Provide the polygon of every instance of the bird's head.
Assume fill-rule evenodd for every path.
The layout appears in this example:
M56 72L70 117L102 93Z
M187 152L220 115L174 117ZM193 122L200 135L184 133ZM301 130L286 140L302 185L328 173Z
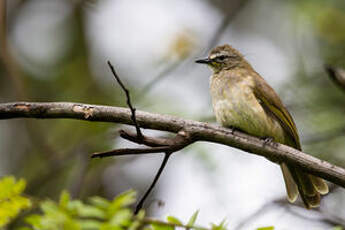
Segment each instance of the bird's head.
M241 53L226 43L225 45L219 46L211 50L211 51L208 57L204 59L197 60L196 63L205 64L207 64L214 72L218 72L225 69L229 69L237 67L245 67L249 65Z

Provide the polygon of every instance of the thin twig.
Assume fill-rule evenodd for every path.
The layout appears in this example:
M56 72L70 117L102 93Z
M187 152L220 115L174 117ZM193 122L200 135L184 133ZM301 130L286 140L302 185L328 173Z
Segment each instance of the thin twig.
M170 152L172 153L180 150L193 142L193 138L184 131L180 131L175 137L170 139L170 145L164 145L166 144L161 145L158 143L162 143L162 138L156 138L143 136L141 140L145 140L144 144L148 144L152 148L127 148L117 149L109 151L93 153L92 158L100 158L112 156L129 155L148 154L155 153ZM132 139L126 138L136 143L142 143L129 134L125 137L129 137ZM122 133L126 133L123 130Z
M136 136L131 135L122 130L120 133L121 137L136 143L144 144L152 148L139 148L131 149L127 148L114 150L105 152L94 153L91 158L125 155L158 153L159 152L165 152L165 156L157 173L155 176L153 181L138 204L136 208L135 213L137 214L142 207L146 199L149 195L153 189L166 165L171 154L183 148L188 145L192 142L190 135L186 135L187 133L183 132L179 132L169 145L167 145L167 139L164 140L161 138L144 137L137 122L135 113L136 109L132 107L129 90L125 87L118 75L116 74L115 70L109 60L108 64L115 78L121 87L125 92L127 100L127 104L131 112L131 118L135 126L137 132Z
M155 176L153 181L146 192L137 205L134 213L137 214L142 208L145 201L153 189L156 184L168 161L170 156L171 156L172 152L166 152L164 156L163 160L160 167L157 172Z
M130 155L139 155L143 154L160 153L167 151L172 147L169 146L165 146L163 147L142 148L127 148L117 149L109 151L93 153L91 157L92 158L101 158L113 156Z
M135 116L136 109L132 106L130 98L130 94L129 91L124 85L117 74L113 66L109 60L108 62L107 62L112 72L114 77L118 83L124 91L126 95L127 100L127 104L131 111L131 118L133 122L136 129L138 138L139 140L142 139L143 135L142 134L139 126L136 119L136 114Z
M137 135L136 134L129 131L121 130L119 132L121 137L132 142L134 142L138 144L143 144L150 147L168 146L174 144L174 140L173 140L170 138L163 138L153 137L143 136L143 138L139 143L137 137Z
M152 148L146 148L118 149L106 152L96 153L92 154L92 158L99 157L117 156L122 155L145 154L165 152L165 155L162 162L160 167L155 176L153 181L144 195L139 202L135 210L135 214L137 214L143 206L145 201L155 186L166 165L171 154L193 143L193 139L191 135L184 131L180 131L175 137L170 139L156 138L143 136L140 142L137 137L131 133L121 130L120 132L122 137L133 142L138 143L144 144Z

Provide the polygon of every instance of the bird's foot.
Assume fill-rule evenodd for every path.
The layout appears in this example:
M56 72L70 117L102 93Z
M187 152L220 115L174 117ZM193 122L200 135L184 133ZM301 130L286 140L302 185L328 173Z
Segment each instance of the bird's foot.
M263 144L264 146L268 144L270 144L274 142L274 138L272 137L262 137L261 139L263 140Z
M242 131L240 129L234 126L228 126L227 129L228 127L231 131L232 136L233 135L235 131Z

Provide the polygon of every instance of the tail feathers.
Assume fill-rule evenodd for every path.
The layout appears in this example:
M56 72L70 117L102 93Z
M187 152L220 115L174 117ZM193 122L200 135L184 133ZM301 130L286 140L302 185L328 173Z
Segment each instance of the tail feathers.
M295 183L291 174L290 171L285 163L282 163L281 166L282 171L287 193L287 198L289 202L293 203L297 200L298 196L298 189L296 183Z
M310 178L315 188L320 194L324 195L328 193L329 191L328 186L324 180L315 176L311 175L309 175Z
M328 187L326 183L320 178L305 173L297 169L292 167L288 167L284 162L281 165L286 186L289 202L293 202L298 198L298 192L301 196L303 202L308 209L318 207L320 204L320 198L321 200L320 194L324 195L324 194L328 193Z
M306 207L306 208L310 209L312 208L316 208L320 206L320 202L321 198L319 193L317 193L313 196L309 196L305 195L301 196L304 203Z

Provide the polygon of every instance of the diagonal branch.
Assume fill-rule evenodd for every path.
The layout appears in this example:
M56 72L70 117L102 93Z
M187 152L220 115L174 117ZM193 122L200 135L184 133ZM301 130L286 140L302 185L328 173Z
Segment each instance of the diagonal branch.
M160 153L168 151L170 148L170 146L165 146L163 147L142 148L126 148L111 150L112 151L99 152L93 153L92 158L102 158L112 156L131 155L151 154L152 153Z
M139 126L136 120L135 112L136 110L132 105L131 103L129 90L126 88L117 74L113 66L109 60L108 62L107 62L111 70L114 77L118 83L124 91L126 95L127 103L127 104L131 111L131 118L135 126L137 133L137 137L139 140L142 139L143 135L142 134Z
M173 152L166 152L164 156L163 160L155 176L153 181L146 192L137 205L134 212L136 214L141 210L143 206L145 201L153 189L161 175L172 153Z
M141 111L137 111L135 116L140 127L149 129L165 131L176 133L183 130L193 137L193 141L205 141L222 144L240 149L258 155L263 156L272 161L278 163L283 161L300 168L304 171L314 175L316 175L345 188L345 169L324 161L285 145L277 143L270 143L266 144L259 138L248 135L237 131L233 132L229 129L215 125L180 118L172 116L150 113ZM0 104L0 119L25 118L39 118L46 119L69 118L90 121L107 122L111 122L134 125L131 116L131 111L125 108L106 106L63 102L47 103L14 102L10 103L4 103Z

